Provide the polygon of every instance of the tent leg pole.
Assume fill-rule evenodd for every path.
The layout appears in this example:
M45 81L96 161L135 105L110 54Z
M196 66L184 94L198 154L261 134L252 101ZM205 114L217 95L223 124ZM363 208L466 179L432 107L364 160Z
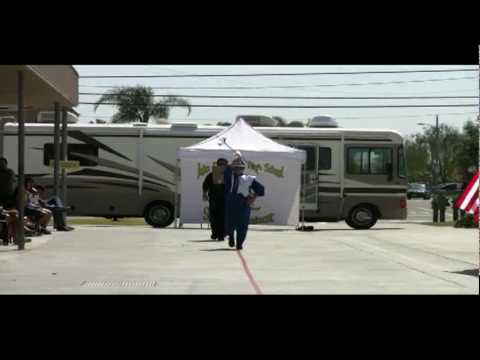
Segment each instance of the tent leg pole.
M302 191L303 196L301 197L303 197L302 216L302 226L304 229L305 225L305 205L306 193L305 195L306 189L306 182L305 169L305 165L302 165L303 170L303 193Z
M174 218L174 228L178 229L178 213L179 213L178 209L179 205L178 196L178 186L179 178L178 174L179 168L179 161L177 158L177 167L175 175L175 181L176 185L175 190L175 199Z

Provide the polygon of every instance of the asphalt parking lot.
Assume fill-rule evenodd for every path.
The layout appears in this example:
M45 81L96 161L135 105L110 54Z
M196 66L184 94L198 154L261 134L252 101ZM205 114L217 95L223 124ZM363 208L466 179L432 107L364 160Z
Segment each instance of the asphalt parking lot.
M254 226L250 232L245 248L241 253L229 249L227 243L210 241L208 230L193 225L182 229L153 229L146 226L77 226L75 231L68 233L54 233L48 241L34 242L24 252L12 251L0 251L0 294L478 294L479 241L477 230L430 226L407 222L394 222L382 221L369 231L356 231L341 223L328 224L316 223L314 232L300 232L283 227Z

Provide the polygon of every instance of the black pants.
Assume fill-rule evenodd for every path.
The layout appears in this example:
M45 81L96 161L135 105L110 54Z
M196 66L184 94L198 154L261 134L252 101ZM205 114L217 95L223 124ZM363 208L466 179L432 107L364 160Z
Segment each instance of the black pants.
M224 223L224 196L220 197L215 197L210 199L209 203L209 207L210 223L212 231L212 236L216 238L224 238L225 234Z
M48 204L47 209L51 210L53 215L54 221L54 226L56 229L60 227L65 227L66 225L66 221L65 210L62 205L60 201L57 201L59 200L55 198L48 200Z

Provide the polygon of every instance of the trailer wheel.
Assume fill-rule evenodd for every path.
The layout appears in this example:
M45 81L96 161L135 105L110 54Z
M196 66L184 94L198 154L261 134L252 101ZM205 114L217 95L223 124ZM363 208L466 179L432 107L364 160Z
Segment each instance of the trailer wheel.
M348 216L345 220L347 224L351 227L355 229L369 229L375 225L378 219L378 213L374 207L367 204L368 205L360 205L355 207L350 211Z
M158 201L153 203L152 203L147 206L144 212L144 218L146 222L153 227L158 228L168 227L173 221L174 217L173 206L166 202Z

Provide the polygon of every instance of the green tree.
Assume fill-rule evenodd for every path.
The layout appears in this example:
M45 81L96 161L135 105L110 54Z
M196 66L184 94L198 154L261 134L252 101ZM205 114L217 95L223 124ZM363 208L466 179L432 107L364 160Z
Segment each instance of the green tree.
M408 177L410 182L424 182L429 183L432 181L431 170L429 163L431 162L428 144L420 138L420 134L416 134L405 139L404 144Z
M466 181L467 178L472 176L467 173L470 167L478 165L479 133L478 125L469 120L463 127L463 131L461 134L456 128L443 124L439 128L439 182L458 181ZM436 129L433 127L425 128L423 133L417 133L405 139L405 149L408 174L410 182L432 182L433 160L436 149Z
M189 116L191 112L191 106L188 100L183 98L174 96L162 97L158 100L155 98L153 89L149 87L139 86L133 87L123 87L113 88L107 91L94 105L94 112L103 104L114 103L117 110L116 114L112 117L112 123L120 123L137 122L148 123L151 118L156 119L168 119L172 106L179 106L186 107Z
M461 140L461 136L456 128L443 124L439 125L438 143L439 156L438 181L441 182L447 182L457 178L456 167L456 160L455 155ZM433 161L437 148L437 136L435 127L428 127L423 134L416 134L416 141L418 144L422 144L422 148L427 149L428 155L428 168L430 169L430 173L433 173L434 165Z
M457 150L456 157L457 166L458 172L462 178L462 181L468 181L470 176L468 170L472 167L478 168L479 158L479 124L472 121L468 121L463 127L463 131L461 141Z

